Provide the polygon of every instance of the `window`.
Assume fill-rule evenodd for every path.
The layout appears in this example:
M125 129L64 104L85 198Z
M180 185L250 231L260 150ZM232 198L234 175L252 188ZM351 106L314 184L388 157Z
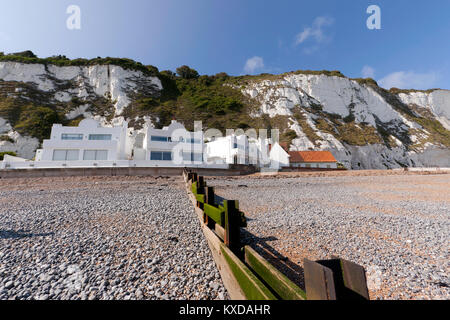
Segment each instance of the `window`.
M83 134L62 134L61 137L62 140L83 140Z
M160 142L168 142L169 140L169 138L168 137L160 136L151 136L151 141Z
M162 160L162 152L156 152L152 151L151 154L151 160Z
M201 142L201 140L199 139L195 139L189 138L185 141L188 143L195 144L200 144Z
M79 150L54 150L53 155L53 161L74 161L79 160Z
M201 153L187 153L183 152L183 160L185 161L189 161L202 162L203 160L203 154Z
M89 140L112 140L112 135L110 134L90 134L89 136Z
M172 153L170 152L152 151L151 154L151 160L162 161L171 161L172 159Z
M108 151L106 150L86 150L84 151L83 160L107 160L108 158Z

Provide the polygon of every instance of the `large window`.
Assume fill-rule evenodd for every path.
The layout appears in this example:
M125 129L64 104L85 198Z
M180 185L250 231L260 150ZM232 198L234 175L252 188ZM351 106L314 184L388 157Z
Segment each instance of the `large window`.
M53 155L53 161L75 161L79 160L79 150L54 150Z
M84 151L83 160L107 160L108 158L108 151L106 150L86 150Z
M168 137L160 136L151 136L151 141L158 142L169 142L172 140Z
M151 154L151 160L162 161L171 161L172 159L172 153L170 152L164 152L156 151L152 151Z
M112 135L110 134L90 134L89 136L89 140L112 140Z
M83 140L83 134L62 134L61 137L62 140Z
M189 153L183 152L182 156L184 161L201 162L203 161L203 154L201 153Z

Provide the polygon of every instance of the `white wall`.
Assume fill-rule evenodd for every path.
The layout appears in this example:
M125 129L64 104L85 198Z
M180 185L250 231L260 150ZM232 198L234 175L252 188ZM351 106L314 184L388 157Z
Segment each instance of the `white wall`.
M335 162L331 162L327 163L323 162L315 163L317 162L311 162L309 163L291 163L292 168L293 167L312 168L327 168L336 169L337 167L337 163Z
M273 144L269 154L270 160L270 167L274 169L279 169L283 167L289 167L290 163L289 160L290 156L278 143L274 143L276 144Z
M249 142L247 136L243 135L238 136L234 135L228 135L230 136L216 138L216 140L206 144L206 155L207 159L211 162L217 159L222 159L222 161L228 164L233 164L235 163L245 165L249 164Z
M159 167L177 167L200 168L226 169L230 168L228 164L208 164L204 163L197 165L194 164L186 165L187 164L179 165L164 161L139 161L129 160L107 161L66 161L68 162L60 161L10 161L6 160L0 162L0 169L26 169L49 168L81 168L104 167L108 168L117 167L140 167L144 168Z

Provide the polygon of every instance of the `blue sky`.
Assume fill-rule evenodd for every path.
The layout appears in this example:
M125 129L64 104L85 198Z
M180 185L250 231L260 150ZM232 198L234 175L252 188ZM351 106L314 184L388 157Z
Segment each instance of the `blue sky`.
M313 1L293 0L230 0L226 1L204 0L82 0L17 0L11 1L1 0L0 23L0 51L15 52L30 49L41 57L63 54L71 58L107 56L132 58L145 64L155 65L161 70L175 70L178 66L186 64L196 69L202 74L214 74L222 71L234 75L265 72L278 73L300 69L323 70L339 70L349 77L371 76L384 86L423 89L434 87L450 89L450 0L417 1L413 0L370 0L317 0ZM369 5L378 5L381 9L381 30L370 30L365 26L369 15L365 12ZM81 30L69 30L65 24L69 16L66 12L68 5L78 5L81 10Z

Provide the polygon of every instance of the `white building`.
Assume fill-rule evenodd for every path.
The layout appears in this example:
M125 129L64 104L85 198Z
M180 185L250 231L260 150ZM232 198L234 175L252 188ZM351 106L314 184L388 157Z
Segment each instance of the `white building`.
M153 164L160 166L170 165L177 165L186 166L203 164L204 160L203 153L204 149L203 132L188 132L183 125L173 119L170 125L162 129L158 129L147 127L145 129L146 134L144 140L142 149L134 149L134 156L135 160L144 160L149 161Z
M269 159L270 157L270 168L278 170L284 167L289 167L290 165L290 155L279 143L275 143L270 146Z
M235 134L224 137L218 137L213 141L206 143L206 152L205 152L207 160L210 163L241 164L244 165L248 165L250 161L249 156L249 142L247 136L243 135L236 136Z
M104 161L127 160L130 156L126 154L127 134L127 122L123 122L122 126L112 127L102 127L96 120L90 119L85 119L80 122L78 127L63 126L60 124L54 124L52 128L50 139L43 141L43 148L36 151L36 161L56 161L65 162L88 161Z
M290 166L300 168L309 168L332 169L337 169L337 161L333 155L330 151L289 151L290 159Z

